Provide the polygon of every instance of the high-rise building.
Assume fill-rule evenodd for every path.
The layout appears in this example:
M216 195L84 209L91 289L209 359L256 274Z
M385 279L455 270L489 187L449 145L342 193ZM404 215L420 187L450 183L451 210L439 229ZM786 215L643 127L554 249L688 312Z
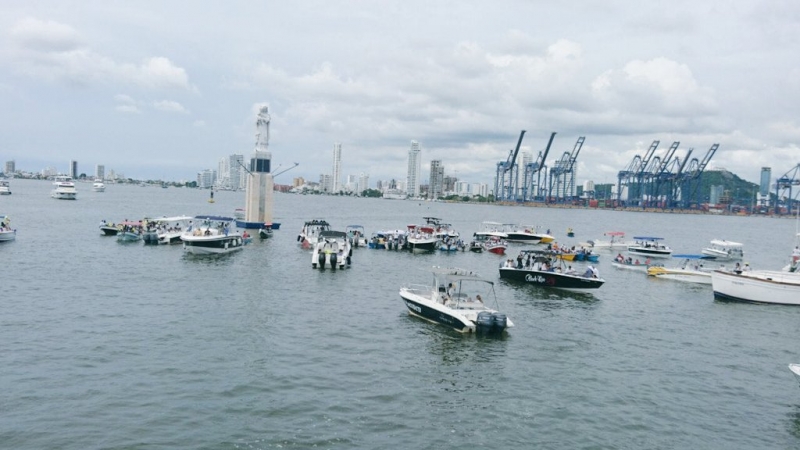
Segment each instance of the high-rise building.
M441 160L432 160L430 164L429 195L430 198L434 199L442 197L443 189L444 168L443 168Z
M105 178L105 169L104 165L97 164L95 168L95 179L104 180Z
M342 143L334 143L333 152L333 159L332 182L332 192L336 193L340 192L341 188L341 157Z
M205 170L197 174L197 184L199 188L209 188L213 187L217 177L216 171L209 169Z
M246 188L246 178L244 177L243 162L243 155L233 154L221 159L218 164L218 177L216 184L219 188L235 190Z
M332 183L332 176L328 174L320 174L319 183L321 192L331 193L333 188Z
M359 177L358 181L358 185L357 192L360 194L369 188L369 175L362 172Z
M771 172L771 167L762 167L761 172L760 184L759 191L760 196L768 196L770 192Z
M419 143L412 139L408 157L408 164L406 184L407 193L409 197L415 197L419 196L420 192L421 159L421 151Z
M12 160L10 161L6 161L5 164L4 174L7 176L11 176L12 175L16 172L15 166L15 162L16 161Z
M69 164L69 168L68 175L74 179L78 179L78 162L74 160L71 160Z

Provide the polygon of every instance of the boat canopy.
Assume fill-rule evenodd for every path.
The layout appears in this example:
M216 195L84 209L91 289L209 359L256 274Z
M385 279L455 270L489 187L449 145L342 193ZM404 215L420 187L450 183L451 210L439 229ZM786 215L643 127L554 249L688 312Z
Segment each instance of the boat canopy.
M364 230L364 227L361 225L348 225L347 224L346 229L360 230Z
M347 234L345 232L339 231L328 230L324 230L319 232L319 239L321 240L325 238L340 238L345 239L347 238Z
M673 254L672 256L673 258L684 259L694 259L711 260L715 259L715 257L707 255L701 254Z
M468 280L485 282L493 285L494 281L483 278L478 273L464 269L458 268L448 268L437 266L433 266L431 271L435 277L445 278L449 280Z
M659 240L663 240L665 238L660 237L656 237L640 236L634 236L635 241L636 240L655 241Z
M193 220L194 218L195 217L187 216L177 216L173 217L169 217L151 218L146 219L151 222L175 222L180 221Z
M196 218L195 219L205 220L220 221L234 221L235 219L231 217L224 216L206 215L198 215L194 217Z
M710 241L711 245L719 246L724 247L743 247L743 244L741 243L731 241L721 240L714 240Z

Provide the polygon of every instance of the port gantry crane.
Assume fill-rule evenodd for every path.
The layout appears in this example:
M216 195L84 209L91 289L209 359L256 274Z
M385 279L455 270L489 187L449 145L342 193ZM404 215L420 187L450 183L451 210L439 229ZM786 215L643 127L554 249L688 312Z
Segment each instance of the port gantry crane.
M648 192L647 198L645 202L645 206L658 206L658 204L665 205L671 202L670 191L664 192L664 185L670 178L671 173L668 168L677 149L680 144L677 140L669 148L663 158L657 156L653 158L651 165L651 170L646 173L647 181L647 188L644 192Z
M507 160L502 162L497 162L497 171L495 183L495 200L500 201L515 201L516 199L518 180L517 171L514 171L515 161L519 151L526 130L522 129L515 149L510 151Z
M627 202L628 206L641 206L641 202L643 198L643 189L642 182L647 167L655 151L661 142L655 139L647 151L644 158L636 154L626 169L618 173L617 203L621 205L623 192L627 192Z
M544 199L543 191L546 191L546 186L542 186L542 175L546 184L547 179L547 168L545 162L555 136L557 132L552 132L547 145L544 151L540 151L535 162L525 164L524 168L523 180L521 192L523 202L527 202L532 201L538 198ZM536 178L534 181L534 175Z
M719 147L719 143L714 143L700 162L697 158L692 158L687 168L678 179L680 187L680 202L682 207L687 209L691 207L692 203L699 205L702 199L697 198L702 180L701 176L705 170L709 162Z
M574 166L586 137L580 136L571 152L564 152L561 158L555 162L554 166L549 171L548 199L547 203L551 200L556 203L565 202L572 199L575 194L575 175Z
M788 171L781 177L776 180L775 189L776 198L775 207L775 213L780 214L780 208L781 200L785 199L787 211L787 215L792 215L793 203L797 202L797 199L793 198L792 193L793 186L800 186L800 162L798 165Z

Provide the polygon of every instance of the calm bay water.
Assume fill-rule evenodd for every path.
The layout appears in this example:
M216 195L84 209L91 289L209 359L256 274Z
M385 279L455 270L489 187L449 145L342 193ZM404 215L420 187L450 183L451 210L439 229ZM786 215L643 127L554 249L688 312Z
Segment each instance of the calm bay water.
M12 195L0 199L0 213L9 214L18 233L17 241L0 245L3 264L0 314L0 448L192 448L452 448L470 445L503 448L800 448L800 390L786 364L799 361L800 308L715 302L710 287L647 279L642 273L614 270L610 253L601 256L600 273L608 282L598 293L587 295L544 290L500 281L496 270L502 256L469 253L419 255L364 249L355 249L352 269L337 272L312 270L309 252L299 249L295 239L305 219L325 218L337 229L360 223L369 232L420 222L423 216L439 216L468 237L486 220L541 224L568 245L614 230L665 237L677 253L697 253L712 238L742 241L751 266L776 269L786 263L795 231L794 220L432 203L275 194L275 218L283 224L272 240L253 243L237 254L208 258L185 256L180 247L129 246L99 235L98 222L167 215L227 214L244 205L243 193L219 192L213 205L206 202L208 191L110 185L105 193L92 193L90 184L79 184L79 201L51 200L49 182L12 180ZM408 316L397 292L404 283L428 283L430 265L463 266L495 280L500 307L517 325L505 338L468 337ZM576 238L565 238L568 226L576 230Z

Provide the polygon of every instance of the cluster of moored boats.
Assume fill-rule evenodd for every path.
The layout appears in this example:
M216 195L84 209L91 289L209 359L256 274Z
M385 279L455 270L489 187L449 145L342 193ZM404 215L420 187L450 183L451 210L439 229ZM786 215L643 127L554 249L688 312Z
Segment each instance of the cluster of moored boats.
M125 220L118 223L110 223L103 220L100 225L101 234L105 236L117 236L117 241L122 243L141 242L147 244L166 245L181 244L185 252L192 254L223 254L241 250L243 246L250 242L253 238L247 231L241 232L236 228L234 217L209 215L148 218L138 221L131 221ZM258 232L259 237L263 239L272 237L272 224L265 224Z

